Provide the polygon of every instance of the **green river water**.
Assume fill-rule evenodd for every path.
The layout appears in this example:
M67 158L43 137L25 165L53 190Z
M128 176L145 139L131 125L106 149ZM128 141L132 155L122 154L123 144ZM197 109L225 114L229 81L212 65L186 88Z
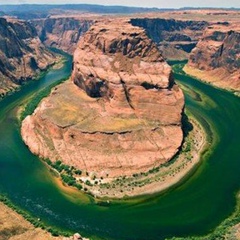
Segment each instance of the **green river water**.
M98 206L92 198L76 192L70 194L60 189L54 182L54 178L46 167L36 156L32 155L21 139L16 114L16 110L29 96L61 78L68 76L71 70L72 59L68 56L68 61L60 70L51 70L41 79L24 86L22 90L0 101L0 194L4 194L17 206L35 216L48 225L72 232L79 232L94 239L107 239L126 240L161 239L174 236L189 236L206 234L211 231L234 211L236 203L235 194L240 188L240 99L228 92L214 88L189 77L181 75L180 65L175 65L175 76L185 89L186 105L187 111L196 117L198 121L202 123L208 133L208 140L212 142L211 148L202 156L201 163L181 184L161 194L143 197L125 201L111 202L110 206Z

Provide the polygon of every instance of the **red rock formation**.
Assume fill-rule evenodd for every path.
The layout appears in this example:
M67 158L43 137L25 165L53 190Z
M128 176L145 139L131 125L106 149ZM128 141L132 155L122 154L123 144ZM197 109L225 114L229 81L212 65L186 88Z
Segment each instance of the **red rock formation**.
M198 43L195 49L191 52L188 64L185 69L187 73L194 75L208 82L212 82L214 85L236 91L240 91L240 48L239 44L240 40L240 31L239 24L232 24L224 23L222 24L218 24L212 25L204 32L204 36Z
M61 85L46 99L42 102L33 115L26 118L23 122L21 131L24 141L35 154L54 160L61 159L63 162L89 172L93 172L98 176L111 176L130 175L137 172L143 172L168 161L175 155L182 142L183 136L181 126L181 115L184 103L183 93L174 82L171 75L171 69L163 59L157 47L147 36L144 30L138 27L134 27L126 21L117 19L117 21L102 21L95 24L82 38L74 55L74 69L72 75L72 80L76 85L69 81Z

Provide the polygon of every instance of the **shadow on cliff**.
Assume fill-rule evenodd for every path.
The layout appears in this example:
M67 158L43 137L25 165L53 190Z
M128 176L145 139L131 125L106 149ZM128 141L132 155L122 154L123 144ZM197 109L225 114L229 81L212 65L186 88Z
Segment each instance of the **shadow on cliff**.
M182 128L184 136L184 138L188 136L189 133L193 130L193 126L191 122L190 122L188 117L183 111L182 118Z

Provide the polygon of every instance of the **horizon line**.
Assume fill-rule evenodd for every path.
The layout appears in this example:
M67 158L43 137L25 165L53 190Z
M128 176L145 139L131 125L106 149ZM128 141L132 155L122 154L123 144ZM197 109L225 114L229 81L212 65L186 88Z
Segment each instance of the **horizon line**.
M188 6L176 8L170 7L161 8L157 7L150 7L136 6L118 5L107 5L101 4L83 3L50 3L52 4L44 3L12 3L4 4L0 3L0 6L21 6L28 5L47 6L54 6L79 5L97 6L108 7L118 7L133 8L152 9L157 9L162 10L160 9L173 10L182 10L201 9L224 9L229 10L233 9L236 10L240 10L240 8L238 7L210 7L206 6L196 7L192 7Z

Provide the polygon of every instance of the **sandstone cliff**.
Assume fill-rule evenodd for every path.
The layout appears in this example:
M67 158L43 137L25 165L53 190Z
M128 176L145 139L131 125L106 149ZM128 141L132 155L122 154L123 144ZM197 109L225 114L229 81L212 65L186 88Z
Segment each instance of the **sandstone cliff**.
M196 47L192 51L190 55L188 64L185 68L185 71L190 74L196 76L205 81L210 82L217 86L236 91L240 91L240 31L239 24L231 24L226 22L226 23L212 25L207 28L202 39L198 43Z
M40 38L47 46L59 48L71 54L73 53L77 46L79 39L90 27L93 23L93 20L81 18L73 17L67 17L63 16L57 17L58 16L49 18L37 20L32 20L32 24L36 27L38 34Z
M138 18L134 19L131 19L131 23L135 26L143 27L146 30L147 34L153 41L157 43L162 54L166 59L172 59L176 60L188 59L188 56L191 51L196 45L198 41L202 35L203 31L209 24L209 23L205 21L181 20L170 19L154 18Z
M132 26L127 21L118 19L118 21L101 21L92 26L80 41L74 55L74 69L72 75L72 80L61 85L52 92L51 96L43 100L32 116L28 116L23 122L21 132L24 140L33 153L52 160L60 159L65 163L98 176L115 176L130 175L137 172L143 172L168 161L176 154L182 142L183 136L181 126L181 116L184 104L183 93L174 82L169 65L164 61L157 47L147 36L142 28Z
M31 26L29 22L0 18L0 96L4 96L7 92L16 88L21 84L26 81L36 76L42 70L46 69L49 65L53 64L56 58L52 53L47 50L38 37L35 28Z

